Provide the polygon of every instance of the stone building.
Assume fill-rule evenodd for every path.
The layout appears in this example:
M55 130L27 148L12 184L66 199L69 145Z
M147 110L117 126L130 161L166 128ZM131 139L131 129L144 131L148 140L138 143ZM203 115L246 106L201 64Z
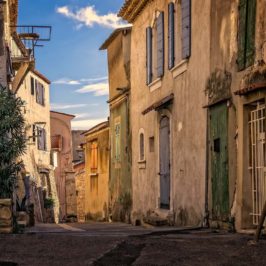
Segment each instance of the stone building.
M36 70L31 70L26 76L22 84L17 92L17 96L25 101L25 106L23 111L25 119L26 127L27 148L25 153L22 158L25 168L22 175L18 179L18 187L17 191L18 201L21 202L25 196L28 202L28 206L32 203L34 206L35 216L36 222L58 222L59 209L54 174L54 170L50 160L51 151L50 132L50 81L44 76ZM52 209L46 207L46 202L51 199L54 203Z
M225 222L235 223L237 229L250 229L257 225L266 197L265 190L266 186L265 179L265 117L266 59L266 6L265 1L257 0L221 1L213 0L211 7L211 56L210 65L211 73L207 83L206 90L208 97L208 120L209 146L208 150L209 190L209 208L211 221L217 221L221 224Z
M130 119L130 77L131 35L131 27L123 27L115 30L107 39L100 48L102 50L107 50L108 58L109 84L109 97L110 117L109 121L110 131L110 142L111 146L110 157L109 199L109 211L113 221L130 221L130 215L132 199L131 172L131 133L129 117Z
M85 161L81 161L73 164L73 169L74 167L75 177L76 192L77 208L77 218L78 222L85 222Z
M51 142L53 155L53 159L55 170L55 177L57 190L59 199L60 209L60 221L66 220L68 216L75 216L77 212L76 197L75 177L72 163L73 159L72 144L71 121L74 117L73 115L52 111L50 112L51 120Z
M82 145L85 141L85 138L83 134L81 134L85 132L85 130L72 130L72 144L73 158L73 162L74 164L80 162L84 162L85 159L84 150L82 147Z
M92 219L95 220L108 220L108 192L109 170L109 122L108 121L99 124L84 133L86 141L84 145L85 153L85 210L85 219L88 220Z
M132 23L131 40L130 72L131 88L131 102L130 123L132 131L132 195L133 203L132 218L133 222L138 223L143 220L154 223L166 222L177 225L202 225L205 216L206 144L207 111L203 107L207 102L207 98L204 93L210 67L210 0L198 1L184 0L180 1L140 0L127 0L119 12L120 17Z

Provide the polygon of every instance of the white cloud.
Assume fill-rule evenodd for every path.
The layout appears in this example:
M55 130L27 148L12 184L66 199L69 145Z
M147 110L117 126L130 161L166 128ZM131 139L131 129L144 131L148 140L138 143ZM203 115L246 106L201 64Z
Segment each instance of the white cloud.
M106 121L108 119L105 117L103 118L94 119L80 120L75 120L75 119L71 121L72 130L73 129L83 129L87 130L93 127L102 122Z
M51 105L51 109L54 110L60 110L71 109L85 107L89 105L87 104L62 104L52 103Z
M92 27L96 24L102 26L102 27L113 28L113 29L125 26L124 22L119 18L117 16L115 13L109 13L105 15L99 15L96 10L94 6L88 6L74 11L70 8L67 6L64 6L57 8L56 12L63 15L76 21L80 24L82 24L88 27Z
M80 78L80 82L85 82L89 83L99 81L108 80L108 79L107 75L106 77L93 78L89 78L85 79L87 78L81 79Z
M76 80L72 80L67 78L61 78L61 79L51 82L54 84L72 85L79 85L81 84L80 81Z
M84 86L80 89L76 90L76 92L81 93L94 93L94 96L101 96L108 95L109 93L109 86L107 82L101 82L103 83L99 83L87 85Z

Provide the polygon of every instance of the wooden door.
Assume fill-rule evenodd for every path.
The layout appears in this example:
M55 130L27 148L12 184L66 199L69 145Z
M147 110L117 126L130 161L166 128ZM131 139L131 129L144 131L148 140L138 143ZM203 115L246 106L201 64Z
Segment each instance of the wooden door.
M161 119L160 124L159 144L160 154L160 208L167 209L171 208L170 207L170 126L169 119L166 115Z
M228 169L228 148L227 150L228 142L228 123L227 104L219 104L210 108L210 135L211 157L211 169L212 191L212 211L213 219L222 220L227 219L229 212L229 192Z

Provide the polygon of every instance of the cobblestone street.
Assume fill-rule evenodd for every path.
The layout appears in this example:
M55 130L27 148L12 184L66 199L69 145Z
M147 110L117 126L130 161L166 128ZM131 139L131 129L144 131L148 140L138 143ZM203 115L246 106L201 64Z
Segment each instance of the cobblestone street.
M187 230L175 228L151 228L135 227L123 224L91 223L92 224L48 225L42 225L32 229L24 234L10 235L0 235L0 265L13 265L6 262L12 262L16 265L22 266L35 265L41 266L48 265L138 265L266 265L265 258L266 240L262 239L257 246L249 246L248 241L253 237L250 235L238 234L231 234L220 232L214 232L210 230Z

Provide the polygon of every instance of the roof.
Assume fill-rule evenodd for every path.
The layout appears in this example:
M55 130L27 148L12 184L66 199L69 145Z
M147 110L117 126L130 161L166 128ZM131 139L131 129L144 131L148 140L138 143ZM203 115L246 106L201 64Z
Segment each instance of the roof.
M118 28L114 30L104 42L99 49L100 50L104 50L108 48L108 47L112 42L119 34L121 32L127 31L131 31L132 27L133 26L127 26L119 28Z
M50 113L55 113L56 114L63 115L75 118L75 115L65 113L54 111L51 110Z
M45 76L35 69L31 70L32 74L33 73L48 84L51 84L51 81L45 77Z
M130 23L134 22L134 21L139 14L140 14L147 4L154 0L125 0L125 2L118 14L118 16L123 18L123 19L128 21Z
M109 127L109 121L104 121L106 122L103 122L93 127L87 131L83 133L82 134L86 136L87 136L101 130Z

